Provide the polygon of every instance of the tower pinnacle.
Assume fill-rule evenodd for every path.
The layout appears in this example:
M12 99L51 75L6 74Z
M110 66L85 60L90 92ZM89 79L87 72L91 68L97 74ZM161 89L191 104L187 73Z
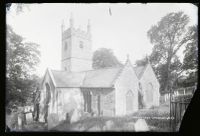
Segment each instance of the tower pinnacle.
M90 23L90 19L88 19L87 30L88 34L89 33L91 28Z
M64 31L64 26L65 28L64 21L65 20L62 20L61 28L62 34Z
M73 28L74 24L73 13L71 11L70 20L70 27Z

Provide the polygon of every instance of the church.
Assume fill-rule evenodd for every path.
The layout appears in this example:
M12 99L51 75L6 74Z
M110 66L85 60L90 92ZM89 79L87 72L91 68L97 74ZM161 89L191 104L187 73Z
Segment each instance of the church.
M66 119L66 115L70 115L75 109L84 112L91 113L91 115L100 116L124 116L135 112L142 108L150 108L153 106L159 106L160 93L159 92L159 83L149 61L145 66L135 67L132 65L128 57L124 65L116 67L111 67L99 69L92 69L92 50L91 27L88 21L87 30L83 31L74 27L74 18L71 16L69 21L70 25L68 29L64 29L64 24L61 25L62 33L61 70L57 70L47 69L41 83L40 91L39 112L39 121L47 121L49 129L50 128L54 127L62 121Z

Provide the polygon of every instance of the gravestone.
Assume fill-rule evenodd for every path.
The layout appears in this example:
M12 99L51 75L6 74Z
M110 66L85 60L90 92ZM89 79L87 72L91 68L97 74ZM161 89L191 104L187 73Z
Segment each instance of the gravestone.
M17 123L18 125L18 130L22 130L24 127L25 122L24 121L24 113L20 112L18 115Z
M71 123L76 122L79 120L80 120L81 114L79 110L77 109L76 108L73 112L72 116L70 121Z
M89 127L88 131L97 132L97 131L101 131L101 128L98 126L94 126L90 128Z
M107 122L106 120L105 127L104 125L103 130L109 130L107 131L112 130L113 126L114 126L114 122L112 120L108 120Z
M124 129L128 131L134 131L135 129L135 123L131 122L125 124L125 128Z
M51 129L55 127L60 123L58 119L58 115L56 113L52 113L48 115L48 124L47 122L48 126L47 124L48 129Z
M33 121L33 117L31 112L29 112L25 114L26 116L26 122L29 123Z
M141 131L149 131L149 128L145 120L143 119L138 119L135 124L134 127L135 125L135 130L136 132Z

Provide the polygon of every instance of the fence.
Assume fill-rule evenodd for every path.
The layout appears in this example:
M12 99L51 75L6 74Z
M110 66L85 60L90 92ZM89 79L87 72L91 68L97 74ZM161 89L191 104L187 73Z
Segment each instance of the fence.
M174 99L176 97L187 95L192 95L194 93L195 87L196 86L190 86L192 87L181 88L175 89L171 94L172 99ZM165 94L161 96L161 102L165 102L170 100L170 92L166 93Z
M172 131L176 131L179 126L180 128L180 124L186 110L188 105L189 105L190 102L194 92L196 88L194 87L187 87L189 88L184 88L184 92L189 92L191 93L186 93L179 95L171 95L170 108L170 126L172 130ZM182 87L181 89L183 89Z

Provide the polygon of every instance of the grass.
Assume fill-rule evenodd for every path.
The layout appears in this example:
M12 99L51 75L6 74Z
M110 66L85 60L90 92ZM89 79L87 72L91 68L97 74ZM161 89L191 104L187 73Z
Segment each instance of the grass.
M155 107L151 109L143 109L138 111L133 114L121 117L88 117L82 120L80 120L77 122L73 123L70 125L66 125L65 121L64 123L63 121L61 124L54 128L54 130L61 131L67 131L65 130L72 131L87 131L91 129L89 128L96 127L97 127L99 131L102 131L103 130L103 126L105 126L106 122L107 121L111 120L114 124L114 126L109 130L112 131L134 131L134 127L129 128L129 123L135 123L137 120L137 118L149 118L145 120L150 127L150 131L159 131L166 132L170 131L169 120L170 119L166 119L169 117L169 103L165 103L157 107Z

